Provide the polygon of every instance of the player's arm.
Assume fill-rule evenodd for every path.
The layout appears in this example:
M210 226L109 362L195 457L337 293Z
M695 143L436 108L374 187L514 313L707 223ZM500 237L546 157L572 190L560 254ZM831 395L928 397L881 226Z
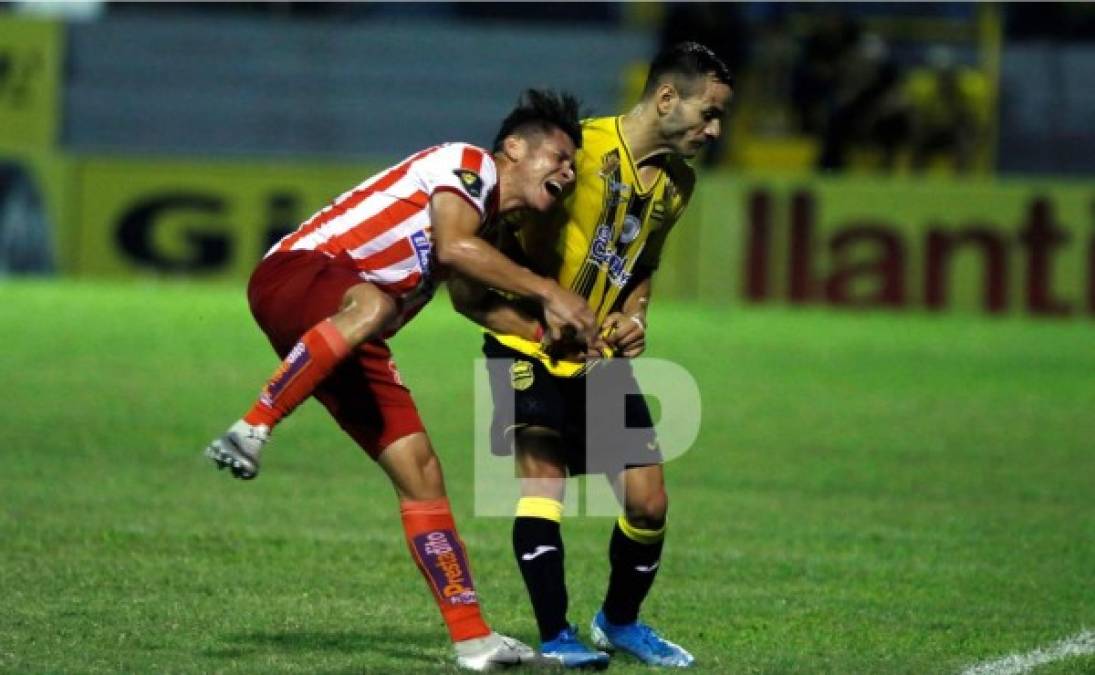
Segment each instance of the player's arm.
M542 277L515 263L476 235L481 223L479 213L462 197L449 191L436 191L429 202L437 259L439 263L487 286L536 300L543 305L545 319L552 337L561 337L564 327L571 326L587 339L592 334L596 320L592 311L584 299L561 286L553 280Z
M542 323L535 317L521 310L493 291L470 279L458 274L453 274L448 281L449 293L454 309L472 321L494 332L517 336L534 341L540 341L543 335Z
M652 288L651 280L653 271L647 268L638 268L629 285L619 311L611 313L606 317L599 334L605 346L611 347L617 354L627 358L634 358L642 354L645 349L645 341L647 321L647 309L649 304Z
M598 343L594 347L606 345L622 356L633 358L640 355L645 349L647 315L652 289L651 279L660 262L661 253L669 234L682 215L691 197L694 186L694 174L686 165L679 163L672 167L672 177L680 191L673 200L671 213L662 227L652 233L637 262L634 273L623 293L623 301L619 306L619 311L607 316L600 330Z

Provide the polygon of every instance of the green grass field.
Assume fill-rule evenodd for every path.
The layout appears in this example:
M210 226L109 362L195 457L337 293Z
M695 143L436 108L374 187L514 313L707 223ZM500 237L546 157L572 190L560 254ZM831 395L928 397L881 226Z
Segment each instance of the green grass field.
M1089 320L1058 322L769 310L722 310L654 303L649 354L679 362L695 374L703 395L703 426L696 448L667 467L672 520L663 567L643 615L696 654L702 673L953 673L981 661L1033 649L1095 627L1095 325ZM243 484L213 470L199 451L246 408L276 361L246 311L242 287L8 282L0 283L0 372L5 400L0 410L0 670L30 672L432 672L452 670L444 628L405 549L393 495L384 477L311 402L280 428L258 480ZM472 517L472 360L478 353L479 335L440 299L395 341L396 354L442 457L456 514L471 553L486 613L496 627L533 642L536 629L509 548L509 520ZM585 630L604 589L609 518L565 520L573 620ZM1095 657L1088 655L1047 665L1045 673L1095 672ZM624 656L616 658L611 672L650 672Z

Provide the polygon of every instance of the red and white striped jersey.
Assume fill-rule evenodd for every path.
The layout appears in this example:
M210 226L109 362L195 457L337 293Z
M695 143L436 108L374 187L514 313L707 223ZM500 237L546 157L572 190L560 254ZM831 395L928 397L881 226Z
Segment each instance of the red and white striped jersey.
M349 256L363 280L374 284L401 301L401 317L393 330L407 321L431 298L438 284L431 231L429 202L435 191L446 190L461 196L479 212L482 224L496 207L497 170L491 154L477 147L463 143L447 143L426 149L361 183L306 220L297 230L285 236L267 252L267 256L280 252L314 250L332 257Z

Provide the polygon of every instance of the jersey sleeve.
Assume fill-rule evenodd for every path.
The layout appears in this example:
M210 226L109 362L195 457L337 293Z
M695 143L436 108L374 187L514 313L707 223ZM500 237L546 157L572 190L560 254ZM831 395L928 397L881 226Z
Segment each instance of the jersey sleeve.
M493 158L483 149L463 143L453 143L446 146L432 157L424 173L427 191L431 197L439 191L447 191L455 193L475 208L483 219L488 210L488 200L497 183L497 171Z
M643 267L649 270L656 270L660 263L660 257L669 233L683 215L690 200L694 189L694 175L688 167L682 163L671 172L669 178L670 182L665 196L666 206L666 217L661 227L651 233L637 263L637 267Z

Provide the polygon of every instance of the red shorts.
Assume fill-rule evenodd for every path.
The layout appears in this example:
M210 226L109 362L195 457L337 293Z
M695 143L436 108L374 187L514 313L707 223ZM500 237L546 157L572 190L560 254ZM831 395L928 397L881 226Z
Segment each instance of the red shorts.
M363 282L349 258L331 258L315 251L291 251L272 255L262 261L252 274L248 287L248 300L252 314L280 357L284 358L307 330L338 312L347 289ZM324 405L342 428L374 459L391 443L407 435L425 430L409 390L402 383L388 345L378 339L360 344L314 392L314 396Z

